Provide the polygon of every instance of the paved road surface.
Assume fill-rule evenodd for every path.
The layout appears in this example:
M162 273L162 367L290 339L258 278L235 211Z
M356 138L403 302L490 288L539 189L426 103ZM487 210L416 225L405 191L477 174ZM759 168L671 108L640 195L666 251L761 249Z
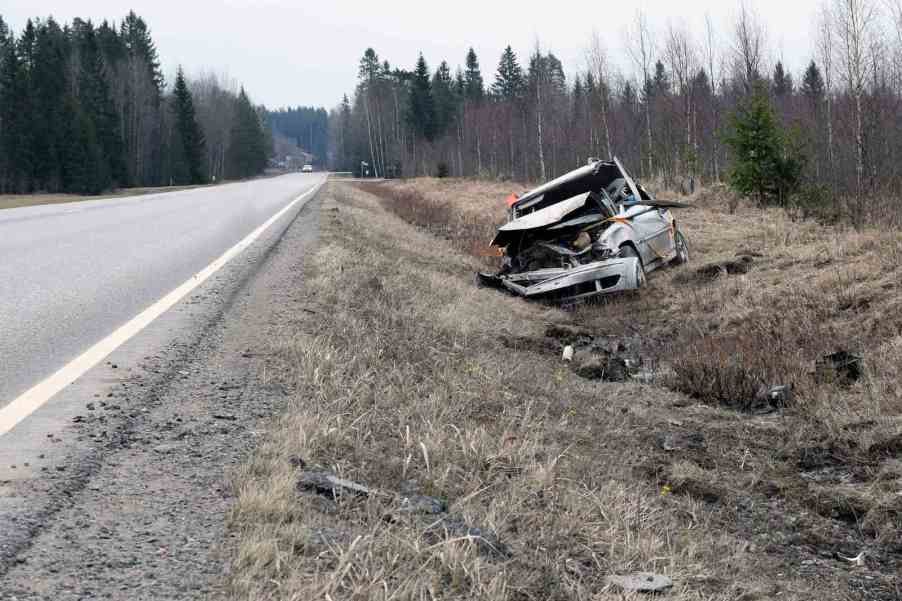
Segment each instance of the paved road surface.
M195 190L118 199L0 210L0 408L49 375L180 284L190 278L299 195L322 181L322 174L296 174Z
M38 270L28 269L27 252L15 254L24 286L13 293L3 286L4 303L13 298L27 306L13 305L16 340L44 370L28 370L37 379L100 337L185 280L198 284L183 299L74 381L0 439L0 601L76 601L84 599L210 601L228 597L229 564L235 558L235 532L228 528L227 517L235 497L228 475L245 460L288 397L292 381L280 352L286 335L305 319L315 328L316 312L303 310L311 291L305 288L305 257L316 248L321 196L301 193L323 181L321 176L294 176L101 207L88 205L80 214L55 210L15 222L0 210L0 235L7 246L23 227L41 241L33 253ZM256 240L207 280L192 276L252 232ZM67 342L66 352L58 351L57 337ZM50 317L48 327L41 326L42 312ZM43 285L55 296L41 295ZM19 378L18 389L31 383ZM3 353L17 351L13 342ZM16 370L4 364L4 375ZM260 224L270 224L256 236Z

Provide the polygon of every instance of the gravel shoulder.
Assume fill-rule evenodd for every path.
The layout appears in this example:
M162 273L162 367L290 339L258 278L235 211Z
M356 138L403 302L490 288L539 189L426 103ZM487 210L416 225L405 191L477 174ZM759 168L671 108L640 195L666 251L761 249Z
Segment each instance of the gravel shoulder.
M260 429L283 401L285 389L267 374L267 341L297 313L289 298L305 282L300 263L317 240L320 200L313 198L291 218L276 224L266 236L191 298L154 328L177 329L164 351L154 350L148 338L163 336L153 330L113 355L92 377L94 390L80 389L83 408L59 437L47 441L46 465L35 468L36 477L15 479L5 465L0 483L0 599L176 599L217 597L232 539L224 524L233 499L228 483L229 473L256 444Z

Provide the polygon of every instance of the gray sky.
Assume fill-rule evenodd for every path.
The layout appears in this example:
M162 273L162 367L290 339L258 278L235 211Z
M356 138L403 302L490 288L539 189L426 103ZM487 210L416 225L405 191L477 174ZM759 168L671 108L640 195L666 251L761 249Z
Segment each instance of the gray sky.
M358 60L367 46L374 47L382 60L411 69L421 50L433 70L443 58L455 69L471 44L478 54L487 83L491 82L502 49L510 43L523 62L538 38L543 48L553 51L563 62L569 78L585 64L583 56L593 29L604 37L611 60L623 70L632 68L624 47L624 33L641 5L655 30L662 33L670 22L685 21L700 43L703 36L705 13L711 15L722 45L728 44L737 2L712 0L580 1L500 3L489 0L460 0L438 3L406 0L391 2L353 1L229 0L220 2L159 0L133 3L132 8L149 23L168 79L180 62L189 75L204 69L226 74L244 84L254 100L272 108L289 105L335 105L343 94L353 92ZM751 0L749 4L767 26L769 61L781 58L796 77L812 56L813 26L818 0ZM0 14L18 33L29 16L53 16L61 22L74 18L122 20L129 5L114 0L80 0L76 2L44 2L40 0L3 0Z

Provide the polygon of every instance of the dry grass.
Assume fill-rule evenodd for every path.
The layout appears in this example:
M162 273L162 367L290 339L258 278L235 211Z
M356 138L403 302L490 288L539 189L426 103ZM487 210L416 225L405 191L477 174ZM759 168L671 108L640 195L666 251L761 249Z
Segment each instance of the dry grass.
M111 193L97 196L86 196L74 194L34 194L0 195L0 210L6 209L53 204L58 204L97 200L111 199L165 192L172 192L203 187L207 186L174 186L170 187L146 188L132 188L119 190Z
M272 424L255 456L234 475L238 499L230 519L240 541L230 580L234 598L248 599L622 599L605 585L606 575L643 569L674 577L674 599L895 599L899 505L894 496L902 483L891 440L898 431L899 383L886 361L898 359L902 343L875 311L893 305L893 295L875 296L893 276L872 263L898 235L831 232L742 208L732 217L715 205L684 216L684 226L695 245L696 264L732 256L740 245L765 253L750 273L702 283L679 282L689 268L658 274L647 294L563 313L472 286L472 273L484 264L453 239L468 220L482 217L483 228L502 218L509 185L425 181L405 184L409 192L373 195L333 181L324 191L323 244L312 258L304 312L274 345L281 378L294 392L285 414ZM573 323L610 334L639 333L656 348L710 332L737 337L764 312L786 310L831 312L852 302L856 312L819 325L838 336L859 332L847 343L867 342L868 379L850 389L802 388L799 405L775 416L755 417L697 402L661 386L587 381L562 366L556 341L545 338L545 323ZM301 465L329 470L385 493L366 497L328 498L296 488ZM435 526L437 516L399 513L399 493L415 491L445 500L453 521ZM441 218L439 238L387 212L399 197L408 205L398 212L415 223L410 204L419 198L444 208L417 214ZM702 434L702 447L664 452L657 439L662 434ZM497 553L453 525L459 521L478 528L509 553ZM839 557L868 549L865 567L857 567ZM843 502L829 502L824 492L849 488ZM866 415L875 423L849 430ZM866 296L875 314L861 310ZM447 206L460 206L459 220Z

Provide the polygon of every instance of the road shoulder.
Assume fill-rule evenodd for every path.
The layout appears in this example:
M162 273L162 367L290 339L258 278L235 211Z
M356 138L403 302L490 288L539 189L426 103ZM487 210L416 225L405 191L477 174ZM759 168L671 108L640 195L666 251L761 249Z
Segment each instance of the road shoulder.
M207 595L214 590L223 570L221 549L227 542L224 523L232 498L225 480L230 469L254 446L260 428L284 397L284 388L267 376L267 355L255 352L295 311L285 300L304 283L301 259L315 244L319 212L316 198L273 227L270 233L168 315L117 352L90 375L95 388L74 386L67 394L84 395L71 425L58 439L45 442L49 449L43 466L16 466L26 476L11 479L8 465L0 489L5 506L0 506L0 523L5 535L0 554L0 597L26 599L50 597L60 599L102 595L115 599L178 598ZM146 355L153 342L166 337L174 327L178 331L165 352Z

